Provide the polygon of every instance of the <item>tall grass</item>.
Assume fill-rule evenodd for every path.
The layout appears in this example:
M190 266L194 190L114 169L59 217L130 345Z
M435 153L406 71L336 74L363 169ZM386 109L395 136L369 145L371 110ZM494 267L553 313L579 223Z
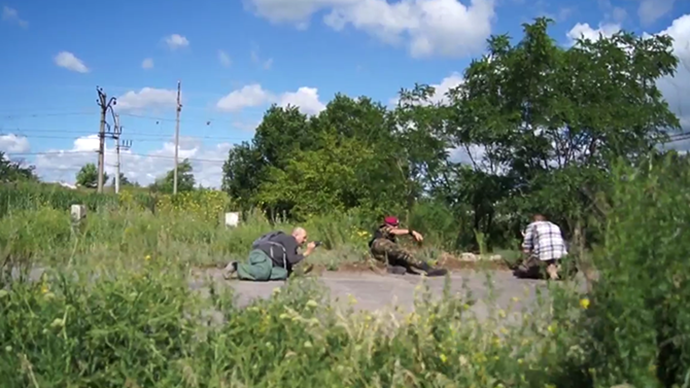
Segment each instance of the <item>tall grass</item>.
M119 196L67 189L49 185L0 185L0 202L3 206L0 215L0 257L18 265L48 264L53 265L86 260L119 260L130 261L146 256L178 259L191 265L210 265L246 257L252 241L269 230L281 230L289 233L296 224L280 219L269 219L258 209L243 212L240 226L230 229L223 224L224 212L236 210L234 203L223 193L215 191L197 191L176 196L162 195L155 196L139 191L124 190ZM335 265L341 262L363 261L367 258L367 244L374 229L380 221L368 218L358 211L354 210L347 213L313 217L301 226L307 229L310 239L321 241L323 246L312 259ZM455 237L452 232L453 217L444 221L444 227L435 229L441 219L440 213L427 205L421 205L414 209L412 216L413 227L425 234L425 246L437 249L450 248ZM71 224L69 209L72 204L86 204L88 209L86 219L76 228Z
M599 275L588 296L580 293L568 283L549 285L551 296L516 318L517 311L493 309L488 319L481 321L471 313L469 295L451 295L447 286L442 300L432 300L422 287L413 313L399 311L357 312L352 306L329 304L328 292L308 278L292 278L268 300L258 300L241 309L235 302L231 288L208 282L203 293L189 288L189 264L219 256L246 253L248 244L268 227L290 229L288 222L273 225L260 214L246 217L241 228L226 229L197 217L182 218L175 212L147 212L137 208L104 207L91 214L81 229L72 229L66 211L47 207L11 211L0 226L3 247L11 253L47 257L66 264L49 271L39 282L9 281L0 291L0 380L5 387L307 387L610 387L623 384L638 387L686 387L690 385L689 311L684 302L690 299L690 244L687 233L690 215L685 199L690 185L690 169L662 164L637 170L627 168L614 172L615 186L603 232L605 243L591 254ZM336 246L358 245L363 221L353 215L316 219L307 223L312 235Z

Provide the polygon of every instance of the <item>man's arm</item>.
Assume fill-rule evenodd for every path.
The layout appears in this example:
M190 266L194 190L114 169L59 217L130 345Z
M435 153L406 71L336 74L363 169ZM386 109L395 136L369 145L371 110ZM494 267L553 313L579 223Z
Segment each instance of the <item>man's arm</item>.
M411 231L407 229L392 228L389 232L390 233L394 235L402 235L411 234Z
M313 252L314 248L314 243L312 242L308 244L306 249L305 249L304 253L299 253L298 248L299 248L297 244L294 240L290 241L287 241L285 245L286 256L286 260L292 265L296 264L303 260Z
M522 244L522 248L524 253L528 253L532 251L533 247L533 240L535 227L534 223L530 223L527 227L524 235L524 239Z

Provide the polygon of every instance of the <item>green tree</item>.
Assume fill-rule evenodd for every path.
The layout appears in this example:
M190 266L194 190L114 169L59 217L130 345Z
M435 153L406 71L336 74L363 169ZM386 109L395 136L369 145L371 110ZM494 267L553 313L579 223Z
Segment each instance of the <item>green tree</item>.
M98 169L94 163L86 163L79 171L76 176L76 182L78 186L89 188L96 188L98 185ZM109 178L108 174L104 172L103 181L106 182Z
M120 185L121 187L126 186L131 186L135 185L131 182L129 180L124 173L120 172L119 177L120 175ZM111 180L111 184L113 188L116 184L116 179L114 175Z
M6 157L5 153L0 151L0 182L5 183L23 181L38 181L38 178L35 173L35 166L31 165L26 166L19 162L12 161Z
M562 48L546 33L550 19L539 18L532 24L525 24L523 40L512 46L508 35L494 36L489 39L488 55L472 62L465 72L465 82L449 93L452 104L449 126L454 145L462 147L477 146L485 150L481 162L511 180L510 200L513 211L527 217L532 210L549 213L570 232L591 204L587 192L592 193L605 189L607 172L615 160L623 158L633 163L641 156L648 154L665 136L665 130L679 127L679 120L668 108L654 82L661 77L673 75L678 61L671 53L671 40L668 36L637 37L624 31L595 41L580 40L571 48Z
M245 207L257 205L256 197L260 184L266 176L269 167L285 168L292 153L302 149L309 149L311 145L307 116L301 113L298 108L293 106L283 107L272 105L264 115L251 143L245 142L232 148L229 152L228 157L223 166L223 172L222 189L238 200L238 203Z
M316 214L339 212L362 205L362 200L370 196L369 189L362 181L368 170L377 167L372 163L376 154L372 147L354 138L340 138L333 134L324 134L320 140L330 147L322 147L315 150L297 152L289 162L285 169L270 167L266 180L261 184L257 200L273 209L288 209L292 215L300 219Z
M193 173L193 167L188 159L185 159L178 164L178 193L192 191L194 190L195 180ZM151 191L160 192L170 194L174 192L174 169L169 170L164 177L159 178L151 185L149 187Z
M318 116L306 117L294 107L281 108L273 106L266 113L251 143L244 143L232 149L224 166L223 189L244 206L261 205L277 213L312 214L317 206L326 209L347 209L358 206L368 209L386 209L404 202L405 192L402 188L407 176L400 174L399 157L405 158L405 153L401 151L393 117L384 106L365 97L355 99L338 94ZM338 182L350 182L354 175L356 188L346 188ZM353 153L347 156L342 153L343 148ZM307 198L318 206L305 204ZM324 190L323 195L317 195L318 190Z

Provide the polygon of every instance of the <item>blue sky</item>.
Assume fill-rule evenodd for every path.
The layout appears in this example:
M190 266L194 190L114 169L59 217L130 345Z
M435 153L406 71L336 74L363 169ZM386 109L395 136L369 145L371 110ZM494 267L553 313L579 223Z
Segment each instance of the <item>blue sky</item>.
M511 0L404 0L257 0L196 2L172 0L131 1L112 3L72 0L69 8L59 2L10 0L1 3L0 48L4 59L0 64L0 150L35 164L44 179L72 182L82 164L96 161L95 146L99 120L95 86L100 85L108 95L120 98L117 107L125 138L133 141L132 149L123 153L122 170L131 178L146 184L172 167L176 81L182 81L181 155L192 158L199 182L217 187L223 160L232 144L251 139L254 129L270 102L298 104L306 113L317 113L337 91L352 96L366 95L386 103L402 88L418 82L440 85L440 91L456 84L470 59L481 54L489 34L508 33L519 38L522 24L544 14L557 20L550 33L565 45L570 43L568 32L590 34L598 29L607 34L622 28L640 33L670 32L676 35L678 55L690 59L690 15L689 0L593 0L584 2ZM667 85L669 103L682 115L690 118L679 96L690 90L690 71L685 71ZM112 173L115 160L109 140L105 168Z

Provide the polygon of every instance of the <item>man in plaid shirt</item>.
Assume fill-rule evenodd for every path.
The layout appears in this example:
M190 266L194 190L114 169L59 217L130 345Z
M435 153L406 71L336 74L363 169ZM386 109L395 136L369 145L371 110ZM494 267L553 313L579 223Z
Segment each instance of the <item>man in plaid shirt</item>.
M566 245L563 239L560 228L555 224L549 221L541 214L536 214L524 233L524 240L522 247L525 254L529 255L525 263L520 266L519 271L524 272L531 272L532 268L541 266L540 263L546 264L549 277L553 280L557 279L560 268L560 259L568 254Z

